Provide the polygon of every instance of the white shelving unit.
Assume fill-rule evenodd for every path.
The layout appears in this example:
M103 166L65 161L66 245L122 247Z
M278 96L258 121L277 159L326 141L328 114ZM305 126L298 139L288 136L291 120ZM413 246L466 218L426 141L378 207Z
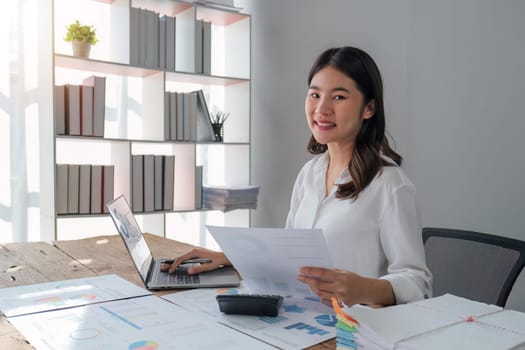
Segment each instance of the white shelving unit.
M196 209L194 198L194 171L196 164L204 167L203 183L217 185L248 185L250 181L250 46L251 16L182 1L164 0L104 0L54 0L54 85L81 84L82 80L91 75L104 76L106 80L105 132L103 138L97 137L55 135L55 164L82 164L115 165L115 197L122 194L131 200L131 155L139 154L175 155L175 179L174 210L135 214L143 232L149 232L191 243L217 248L212 239L205 234L204 224L249 226L249 210L238 210L226 213ZM208 97L208 107L230 112L230 116L225 125L223 143L206 142L164 141L164 91L186 92L202 89ZM175 71L147 68L130 65L130 17L131 7L146 9L177 18ZM117 234L108 214L78 215L58 215L55 208L55 239L73 239L104 234ZM100 41L92 47L89 59L73 57L70 44L63 41L67 25L75 20L94 26ZM211 75L194 73L195 20L203 20L212 22L212 51ZM55 198L58 189L55 183Z

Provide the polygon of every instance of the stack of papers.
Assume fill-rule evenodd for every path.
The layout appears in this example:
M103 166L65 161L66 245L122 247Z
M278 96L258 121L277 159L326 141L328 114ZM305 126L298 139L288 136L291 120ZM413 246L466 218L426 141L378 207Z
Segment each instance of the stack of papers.
M224 186L203 186L202 193L202 206L209 209L219 210L225 212L237 209L256 209L257 205L257 199L259 191L259 186L228 187Z
M337 349L395 349L408 350L423 349L427 350L456 349L496 350L501 349L525 349L525 313L517 312L451 295L445 295L412 303L382 308L373 308L357 305L337 313L339 319L347 315L357 321L355 332L339 332L343 327L338 326L337 341ZM352 337L349 343L345 337L350 333Z
M332 303L333 307L336 313L337 322L336 325L336 350L354 349L358 348L357 347L355 333L357 332L358 326L358 322L343 311L336 300L333 298Z

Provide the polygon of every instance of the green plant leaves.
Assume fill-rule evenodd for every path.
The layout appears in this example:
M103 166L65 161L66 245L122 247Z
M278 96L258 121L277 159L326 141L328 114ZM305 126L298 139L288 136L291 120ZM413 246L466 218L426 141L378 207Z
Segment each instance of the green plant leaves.
M96 37L96 31L93 26L85 25L81 25L77 19L76 21L71 24L67 27L67 31L64 40L68 42L74 40L91 43L91 45L95 45L98 41Z

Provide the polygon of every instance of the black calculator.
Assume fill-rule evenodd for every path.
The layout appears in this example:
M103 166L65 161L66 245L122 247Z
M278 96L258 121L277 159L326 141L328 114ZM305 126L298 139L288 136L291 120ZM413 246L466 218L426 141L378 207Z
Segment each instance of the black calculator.
M278 315L281 306L283 301L283 297L278 295L252 294L223 294L216 296L220 311L226 314L255 315L258 316L270 316L274 317Z

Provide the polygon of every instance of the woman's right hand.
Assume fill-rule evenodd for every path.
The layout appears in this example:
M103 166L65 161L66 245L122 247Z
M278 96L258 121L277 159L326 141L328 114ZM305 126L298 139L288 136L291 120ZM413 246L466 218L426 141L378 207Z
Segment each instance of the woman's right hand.
M161 271L167 271L172 274L178 266L183 262L190 259L199 258L206 258L212 261L208 263L202 263L198 266L193 266L187 270L187 274L197 274L202 272L214 270L222 266L231 265L231 262L227 258L224 253L211 250L203 248L193 248L193 249L184 254L174 258L172 264L165 264L161 265Z

